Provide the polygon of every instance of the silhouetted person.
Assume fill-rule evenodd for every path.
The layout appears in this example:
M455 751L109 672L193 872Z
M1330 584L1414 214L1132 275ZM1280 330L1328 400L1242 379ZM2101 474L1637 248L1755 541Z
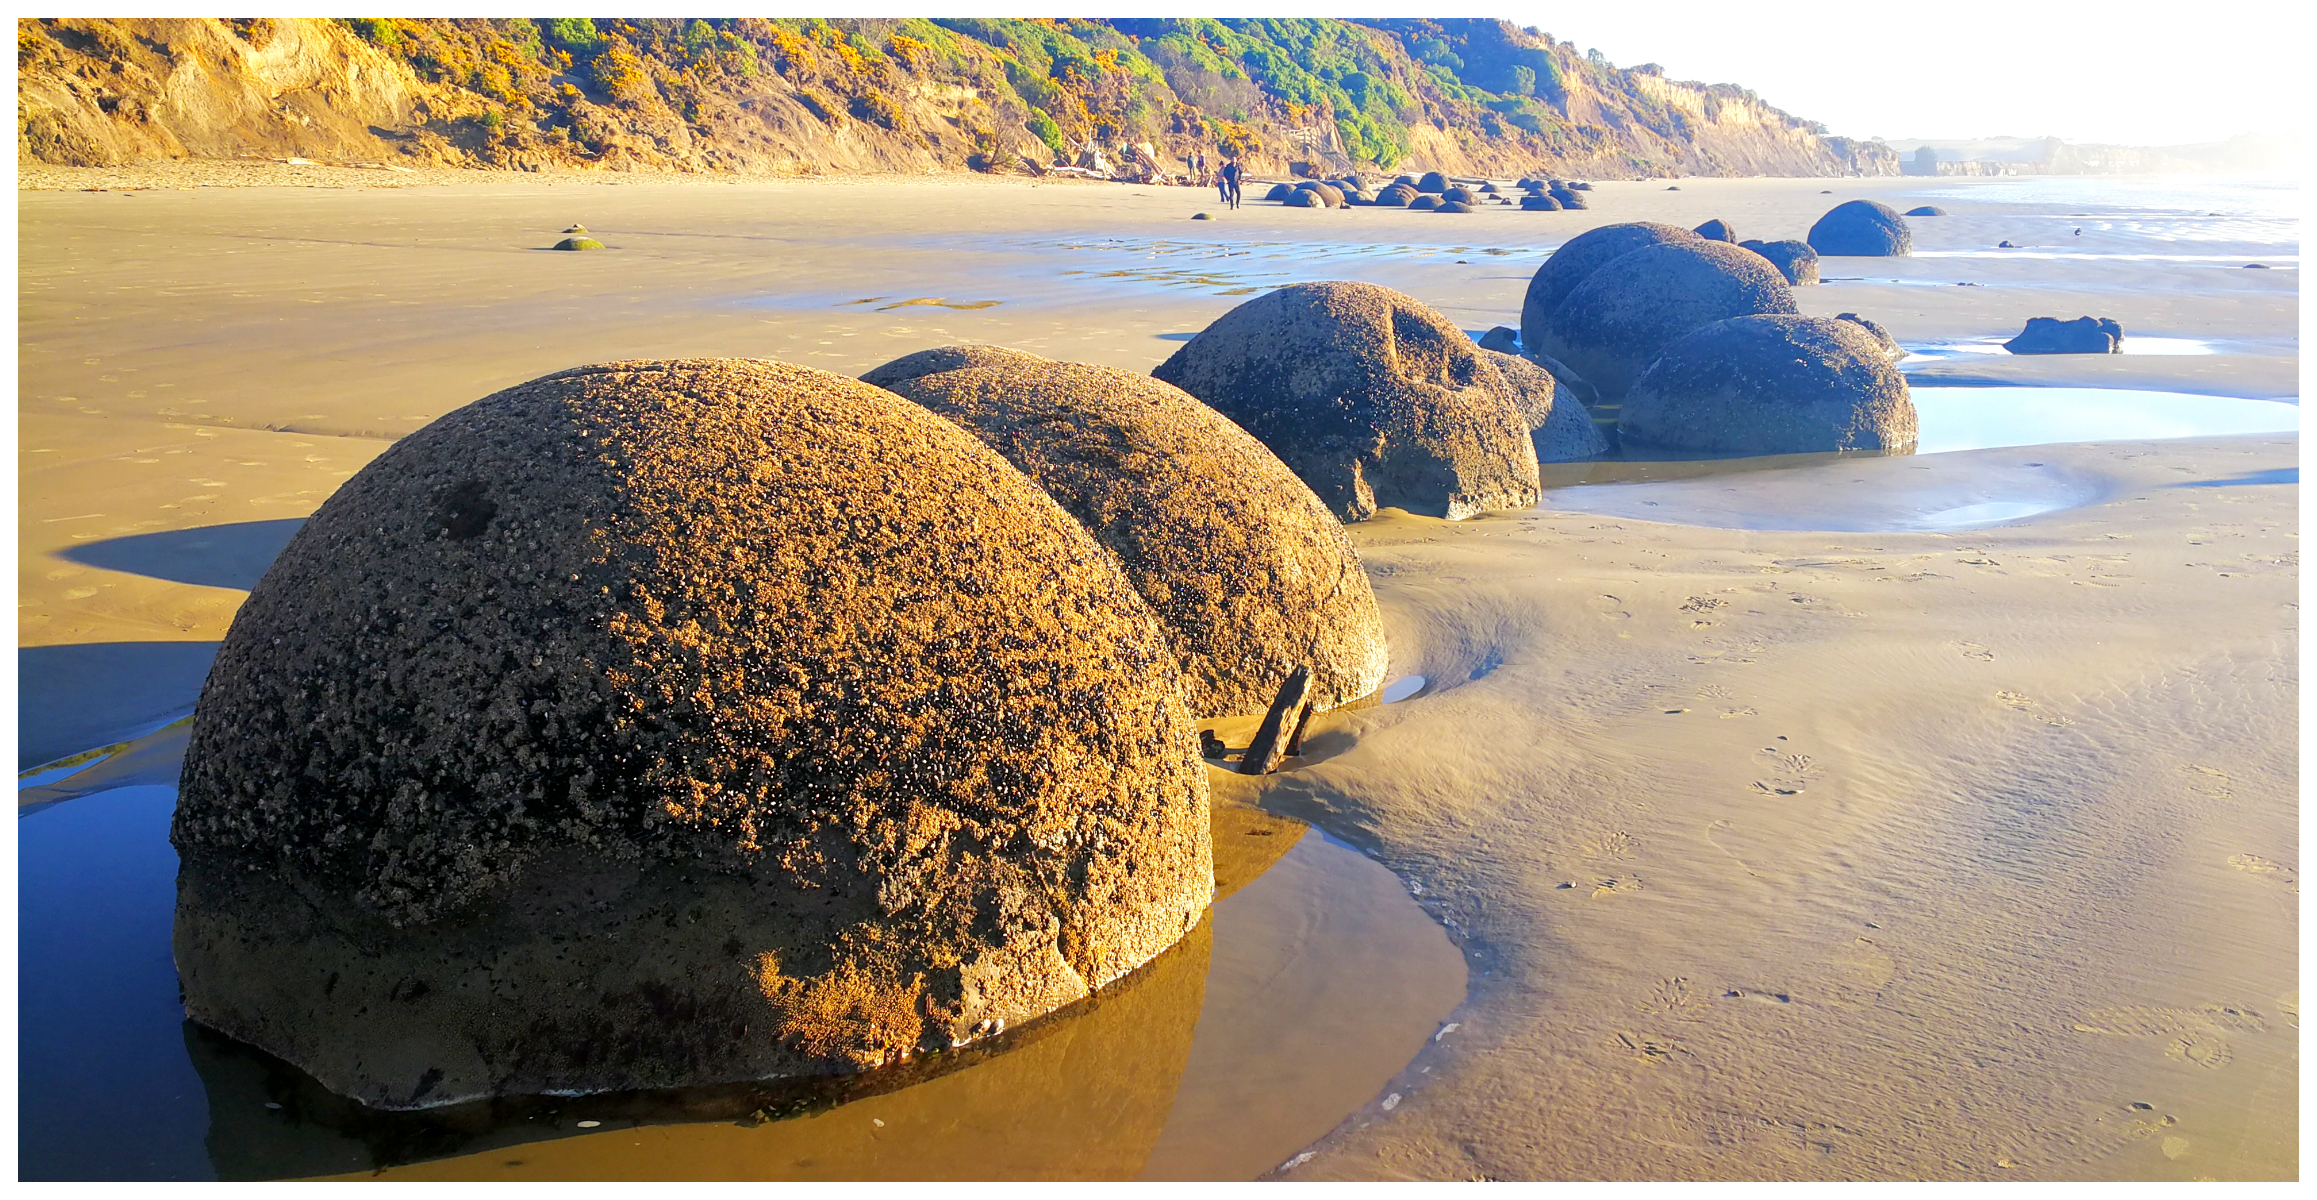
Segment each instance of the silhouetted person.
M1235 160L1227 160L1221 169L1219 186L1222 190L1222 197L1227 206L1232 209L1239 208L1241 200L1241 167Z

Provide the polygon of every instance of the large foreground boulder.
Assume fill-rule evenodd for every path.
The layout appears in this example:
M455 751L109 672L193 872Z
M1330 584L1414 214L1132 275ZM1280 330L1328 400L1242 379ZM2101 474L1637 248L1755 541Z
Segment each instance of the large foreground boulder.
M1844 202L1821 217L1808 232L1807 241L1821 255L1844 256L1905 256L1911 252L1911 233L1901 215L1887 205L1863 199Z
M2047 317L2029 318L2021 333L2003 343L2006 350L2015 355L2090 353L2097 354L2120 353L2123 334L2120 324L2111 319L2083 316L2069 322Z
M1597 227L1562 244L1534 273L1524 295L1520 325L1523 347L1533 350L1543 344L1546 328L1555 309L1591 273L1612 260L1645 246L1703 241L1687 229L1650 222L1630 222Z
M1797 316L1766 315L1741 317L1710 324L1671 343L1625 395L1619 418L1620 442L1727 455L1761 455L1831 451L1905 450L1917 440L1917 419L1905 379L1869 332L1853 322Z
M1369 283L1325 282L1289 286L1249 301L1221 317L1152 372L1210 405L1268 446L1342 521L1360 521L1386 505L1453 521L1484 511L1530 507L1539 494L1533 445L1500 373L1455 323L1407 295Z
M1748 241L1740 243L1743 248L1760 255L1778 269L1791 286L1810 286L1820 284L1819 255L1807 242L1788 240L1776 241Z
M544 377L454 411L389 448L320 507L248 597L221 646L194 718L171 840L182 858L174 948L187 1013L376 1108L417 1108L491 1095L642 1089L860 1070L969 1040L1081 998L1148 961L1194 925L1213 891L1206 783L1176 661L1160 621L1086 529L999 455L936 414L861 382L782 363L696 360L605 364Z
M1544 367L1514 354L1483 349L1484 353L1505 377L1517 408L1529 428L1539 463L1571 462L1597 457L1608 450L1608 443L1586 407L1573 396L1560 393L1554 376Z
M1796 313L1796 305L1786 279L1763 257L1732 244L1694 238L1685 243L1651 245L1616 258L1589 275L1553 311L1534 348L1573 367L1606 398L1619 397L1670 341L1713 322L1744 315ZM1523 346L1532 345L1524 329Z
M962 425L1028 475L1110 549L1170 631L1195 712L1202 717L1262 713L1298 664L1313 668L1313 695L1322 710L1368 695L1383 686L1388 654L1372 589L1339 521L1270 450L1219 413L1178 388L1143 374L1099 366L1047 362L1040 366L970 369L923 376L895 386L896 393Z

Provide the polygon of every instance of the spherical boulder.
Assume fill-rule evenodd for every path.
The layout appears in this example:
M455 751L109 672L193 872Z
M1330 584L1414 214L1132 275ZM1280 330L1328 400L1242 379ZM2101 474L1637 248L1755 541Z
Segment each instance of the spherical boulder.
M1502 190L1495 182L1485 182L1477 189L1481 194L1494 195L1499 194Z
M1326 207L1342 207L1344 199L1343 193L1331 185L1316 181L1303 181L1296 185L1297 190L1312 192L1320 197Z
M1620 442L1715 454L1760 455L1834 451L1903 451L1917 441L1917 418L1905 378L1864 328L1850 322L1792 315L1754 315L1711 323L1672 342L1626 393L1619 416Z
M1796 304L1785 278L1761 256L1727 243L1695 239L1687 243L1646 246L1603 264L1563 299L1532 344L1524 327L1523 342L1574 367L1607 398L1619 396L1669 342L1704 325L1741 315L1796 313Z
M1263 198L1268 201L1282 202L1286 201L1294 194L1297 189L1285 183L1276 183L1268 190Z
M1542 193L1531 193L1524 196L1518 205L1522 211L1560 211L1563 206L1550 196Z
M1470 213L1474 211L1472 204L1468 202L1459 200L1440 202L1433 211L1441 213Z
M223 641L194 715L171 838L181 860L173 955L189 1017L277 1056L366 1106L408 1110L496 1095L621 1091L852 1072L969 1041L1086 996L1151 959L1195 924L1213 892L1206 778L1173 649L1157 616L1083 526L994 451L938 415L856 380L770 361L607 363L546 376L456 410L390 447L320 506L249 595Z
M1438 208L1442 202L1437 195L1420 193L1410 200L1407 207L1416 210L1428 210Z
M1309 208L1327 208L1327 202L1318 192L1310 190L1294 190L1283 200L1286 206Z
M896 393L962 425L1028 475L1110 549L1171 634L1194 711L1202 717L1262 713L1298 664L1313 668L1313 697L1323 710L1371 694L1383 685L1388 656L1373 593L1340 522L1271 450L1189 393L1148 375L1100 366L1055 363L1031 368L978 368L923 376L896 386Z
M864 374L860 380L873 386L889 390L899 383L934 373L980 367L1032 367L1046 365L1053 361L1022 351L987 344L965 344L926 349L896 358Z
M1911 234L1902 218L1895 210L1878 202L1860 199L1845 202L1828 211L1810 229L1806 240L1820 255L1843 256L1905 256L1911 252Z
M1425 193L1436 194L1444 192L1450 184L1442 173L1434 171L1425 173L1416 184L1417 190Z
M1791 286L1808 286L1820 283L1819 256L1806 242L1790 240L1772 242L1750 241L1740 243L1741 247L1762 256L1780 271Z
M1443 202L1462 202L1468 204L1475 202L1480 194L1466 186L1459 185L1447 188L1441 193Z
M1718 218L1708 221L1695 228L1694 232L1703 238L1735 244L1739 242L1728 223Z
M1694 232L1648 221L1602 226L1585 232L1558 247L1533 275L1524 295L1520 326L1523 346L1533 349L1542 345L1545 327L1560 302L1592 272L1613 259L1648 245L1701 242Z
M1585 405L1558 393L1554 377L1542 367L1516 355L1483 348L1483 354L1503 373L1517 407L1529 429L1539 463L1579 461L1599 456L1608 450L1607 442Z
M1584 210L1589 207L1588 202L1578 191L1567 187L1548 188L1546 194L1564 209L1575 210Z
M1403 293L1366 283L1327 282L1288 286L1241 304L1176 351L1152 373L1210 405L1268 446L1343 521L1360 521L1386 505L1453 521L1484 511L1534 505L1538 488L1533 445L1500 373L1455 323Z
M1375 198L1375 204L1379 206L1400 207L1407 207L1417 194L1411 189L1392 184L1378 192Z
M1906 358L1906 352L1886 328L1874 321L1854 312L1844 312L1837 315L1836 320L1854 324L1867 332L1874 340L1883 353L1895 362Z
M1569 188L1579 191L1588 191L1593 190L1594 185L1589 182L1579 181L1573 181L1566 184Z
M585 251L606 249L605 244L591 237L583 236L573 236L562 239L552 249L559 251Z
M1947 215L1946 211L1935 206L1920 206L1906 211L1903 215L1911 217L1931 217Z

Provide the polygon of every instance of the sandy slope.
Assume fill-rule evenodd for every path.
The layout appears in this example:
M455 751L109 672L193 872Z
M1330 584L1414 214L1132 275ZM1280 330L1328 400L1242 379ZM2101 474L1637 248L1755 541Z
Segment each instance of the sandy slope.
M1313 740L1317 763L1271 782L1264 802L1357 841L1420 885L1465 942L1476 971L1461 1024L1380 1097L1290 1174L1335 1177L2289 1177L2296 1173L2296 485L2184 486L2294 467L2294 438L1994 451L1846 463L1810 487L1812 504L2036 460L2102 481L2099 504L1969 535L1749 533L1542 511L1452 525L1405 517L1358 526L1402 671L1458 684L1385 709L1345 714ZM1193 223L1207 195L1162 189L912 179L838 184L597 183L549 178L466 186L20 193L20 631L26 764L107 742L186 705L241 595L303 515L393 438L493 389L588 360L679 354L765 355L852 373L924 345L983 339L1082 361L1146 368L1246 294L1293 279L1361 278L1409 290L1475 331L1509 323L1542 249L1600 222L1728 218L1744 236L1798 237L1827 205L1862 194L1909 206L1921 182L1713 181L1602 185L1589 214L1248 209ZM1928 373L2294 396L2298 273L2195 263L1922 256L1800 293L1804 312L1863 311L1908 340L2008 335L2029 315L2117 315L2134 332L2224 342L2228 355L1940 363ZM1948 223L1916 226L1924 250L2069 240L2086 219L1943 197ZM2253 259L2279 248L2220 220L2192 250ZM537 252L576 219L615 248L586 256Z

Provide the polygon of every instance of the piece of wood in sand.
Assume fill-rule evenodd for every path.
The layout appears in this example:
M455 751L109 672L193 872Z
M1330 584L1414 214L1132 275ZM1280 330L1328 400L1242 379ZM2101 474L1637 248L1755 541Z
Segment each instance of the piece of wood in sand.
M1239 766L1240 774L1261 775L1271 773L1282 756L1285 727L1289 715L1300 711L1308 698L1312 680L1312 670L1306 665L1299 665L1282 685Z

